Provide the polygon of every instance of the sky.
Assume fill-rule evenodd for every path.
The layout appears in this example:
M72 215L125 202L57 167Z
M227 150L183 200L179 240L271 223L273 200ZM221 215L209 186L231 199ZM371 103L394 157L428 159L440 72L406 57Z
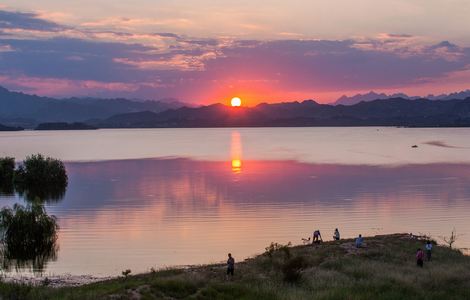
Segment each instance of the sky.
M246 106L259 103L313 99L326 104L342 96L372 91L391 93L400 92L422 96L470 89L470 28L468 22L470 0L294 0L288 1L234 0L174 0L170 1L154 0L87 0L75 1L43 0L39 1L2 0L0 7L0 85L16 91L54 97L120 97L146 99L174 98L193 104L225 102L236 96L241 97Z

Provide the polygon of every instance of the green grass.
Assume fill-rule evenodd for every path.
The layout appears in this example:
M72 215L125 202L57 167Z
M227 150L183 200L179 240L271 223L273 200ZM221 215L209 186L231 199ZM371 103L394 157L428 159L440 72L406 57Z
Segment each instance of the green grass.
M434 247L433 261L428 263L421 269L416 266L414 257L416 249L425 245L423 241L411 240L402 235L389 235L365 238L366 248L356 250L352 245L352 240L325 243L319 246L300 246L291 248L288 255L285 250L274 251L271 256L261 255L237 264L234 279L227 282L225 275L225 265L210 265L185 269L166 270L153 273L132 276L71 288L32 287L24 285L0 283L0 299L167 299L252 299L256 300L273 299L457 299L470 299L470 258L455 250L440 246ZM286 280L285 272L291 265L297 268L301 265L299 280ZM292 260L300 257L294 265Z

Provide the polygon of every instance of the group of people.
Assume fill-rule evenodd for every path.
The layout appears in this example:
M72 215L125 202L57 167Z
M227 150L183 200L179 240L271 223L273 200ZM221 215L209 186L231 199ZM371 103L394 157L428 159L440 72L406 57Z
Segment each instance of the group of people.
M420 248L417 249L416 258L418 268L419 267L423 267L424 265L424 259L426 255L426 259L428 262L431 261L432 252L433 244L428 240L425 245L425 249L426 253Z
M318 229L313 232L313 237L312 244L319 244L319 243L323 242L320 230L319 231ZM358 249L359 248L363 246L363 238L361 234L359 234L359 235L355 240L355 245ZM340 240L340 233L337 227L334 231L333 236L333 240L337 241Z
M420 248L417 249L416 258L418 268L419 267L423 267L425 257L428 262L431 261L432 251L433 245L431 241L427 241L425 245L425 252ZM227 276L233 276L235 267L235 259L233 258L231 253L228 253L227 268ZM320 231L318 229L313 232L313 239L312 243L318 244L322 242L322 237ZM360 249L363 245L363 238L360 233L355 240L355 247ZM337 241L340 240L340 234L338 228L335 228L333 235L333 240Z

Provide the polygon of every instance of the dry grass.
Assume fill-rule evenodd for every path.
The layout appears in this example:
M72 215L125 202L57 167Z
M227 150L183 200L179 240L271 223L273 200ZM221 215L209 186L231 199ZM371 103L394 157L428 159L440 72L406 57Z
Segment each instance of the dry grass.
M365 238L366 248L358 249L352 248L352 240L325 243L319 246L299 246L290 248L288 255L285 250L274 251L271 255L261 255L236 265L236 276L230 282L225 279L225 265L212 265L176 270L168 270L142 275L130 276L126 279L117 279L75 288L57 288L35 287L7 284L0 284L0 293L7 299L203 299L404 299L470 299L470 258L455 250L440 246L434 247L433 261L425 264L423 269L416 267L414 257L417 247L423 247L424 241L410 239L405 235L388 235ZM288 261L301 256L302 265L299 278L293 282L287 282L284 273Z

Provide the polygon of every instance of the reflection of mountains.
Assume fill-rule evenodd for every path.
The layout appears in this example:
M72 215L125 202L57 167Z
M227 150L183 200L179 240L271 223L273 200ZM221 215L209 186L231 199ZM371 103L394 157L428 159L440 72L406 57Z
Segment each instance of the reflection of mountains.
M436 198L450 202L470 196L470 166L453 164L408 165L394 167L309 164L292 161L243 161L243 169L239 172L233 172L232 162L198 161L186 159L134 160L79 163L68 164L71 180L66 199L71 201L63 201L65 206L80 206L94 207L129 204L149 205L155 201L165 202L165 206L177 211L189 209L195 211L217 207L222 204L243 205L262 203L289 203L318 202L324 205L354 205L349 200L359 198L398 200L406 200L409 195L421 195L425 198Z

